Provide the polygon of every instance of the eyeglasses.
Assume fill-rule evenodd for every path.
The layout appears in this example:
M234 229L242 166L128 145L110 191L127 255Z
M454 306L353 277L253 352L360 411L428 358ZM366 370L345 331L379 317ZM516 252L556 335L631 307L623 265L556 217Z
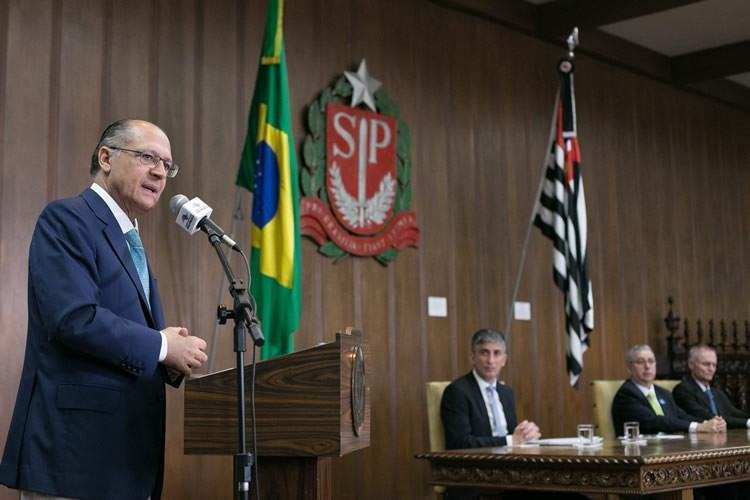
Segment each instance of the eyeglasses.
M633 361L633 364L642 365L652 365L656 363L655 359L652 358L648 359L644 359L640 358Z
M146 166L155 167L162 163L166 171L167 177L174 178L177 174L179 170L179 166L171 160L164 159L154 153L111 146L105 146L109 149L127 152L134 155L141 165Z

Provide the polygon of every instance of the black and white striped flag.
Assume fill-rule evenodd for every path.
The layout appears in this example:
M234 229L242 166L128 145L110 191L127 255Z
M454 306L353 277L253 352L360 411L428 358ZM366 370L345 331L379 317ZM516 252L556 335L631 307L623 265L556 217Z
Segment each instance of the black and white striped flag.
M561 83L555 111L554 124L555 129L547 157L544 187L537 204L534 224L541 229L542 233L553 241L554 281L564 294L568 346L566 360L570 384L576 387L583 367L583 354L589 346L589 335L593 328L593 300L591 283L587 271L587 222L583 180L580 171L580 153L577 135L572 61L562 60L559 67Z

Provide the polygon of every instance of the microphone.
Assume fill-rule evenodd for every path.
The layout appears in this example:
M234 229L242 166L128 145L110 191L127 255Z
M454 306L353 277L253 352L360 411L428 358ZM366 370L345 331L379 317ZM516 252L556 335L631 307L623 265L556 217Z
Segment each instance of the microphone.
M191 235L201 230L210 235L214 234L220 238L223 243L236 251L242 251L235 241L225 234L223 229L210 219L213 209L196 196L190 200L184 195L178 194L171 198L169 203L171 211L177 216L176 223Z

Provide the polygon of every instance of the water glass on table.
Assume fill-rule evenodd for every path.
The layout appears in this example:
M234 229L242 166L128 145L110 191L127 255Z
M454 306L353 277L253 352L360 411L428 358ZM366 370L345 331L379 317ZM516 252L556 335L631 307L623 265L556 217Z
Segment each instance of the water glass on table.
M624 435L623 442L628 443L636 443L640 440L639 422L635 421L624 422Z
M594 426L591 424L577 424L577 437L578 439L577 446L592 446L594 443Z

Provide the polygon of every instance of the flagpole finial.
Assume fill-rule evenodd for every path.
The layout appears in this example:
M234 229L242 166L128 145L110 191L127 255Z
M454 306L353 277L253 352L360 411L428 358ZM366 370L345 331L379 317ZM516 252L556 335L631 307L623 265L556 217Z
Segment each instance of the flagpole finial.
M567 39L568 51L569 49L568 57L572 60L576 54L574 52L579 43L579 37L578 35L579 31L577 27L574 27L571 33Z

